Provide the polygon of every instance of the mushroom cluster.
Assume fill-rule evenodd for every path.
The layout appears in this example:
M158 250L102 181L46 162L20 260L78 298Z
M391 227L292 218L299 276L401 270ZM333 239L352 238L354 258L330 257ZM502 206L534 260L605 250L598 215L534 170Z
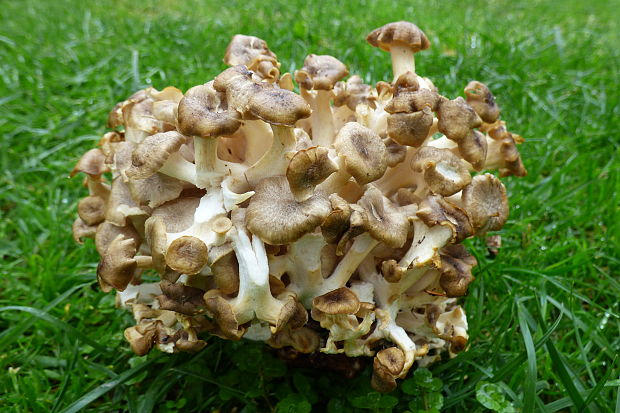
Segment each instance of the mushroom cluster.
M395 21L371 32L366 41L392 55L394 81L366 85L358 75L349 76L347 67L335 57L310 54L296 73L280 73L280 62L264 41L252 36L234 35L223 60L229 67L210 81L183 92L175 87L141 90L114 107L108 118L109 132L77 162L72 174L84 173L89 195L80 201L72 232L77 243L92 237L101 258L96 275L102 291L117 290L117 305L132 312L137 324L123 333L136 354L144 355L154 347L166 352L202 350L206 333L233 340L261 340L275 348L289 348L289 355L319 352L357 357L374 356L373 388L383 392L393 390L414 364L425 366L439 359L443 351L452 356L466 349L468 341L466 314L456 300L466 294L476 260L460 242L502 228L508 216L506 189L497 176L526 175L517 147L523 138L508 131L490 89L476 80L465 86L465 97L449 99L441 95L431 81L415 72L414 54L429 47L430 41L415 24ZM149 274L160 282L142 281Z

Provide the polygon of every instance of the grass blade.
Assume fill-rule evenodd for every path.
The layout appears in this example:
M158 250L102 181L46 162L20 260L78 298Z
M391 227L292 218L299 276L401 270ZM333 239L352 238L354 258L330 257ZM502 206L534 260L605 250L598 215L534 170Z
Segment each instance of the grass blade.
M82 396L77 400L63 410L62 413L77 413L98 398L120 385L129 380L149 367L162 357L164 355L160 355L120 374L116 378L105 383L99 386Z
M67 387L78 359L79 355L79 341L76 341L74 347L72 355L65 369L65 373L61 384L56 397L52 408L51 413L55 413L58 409L67 389Z
M18 338L30 327L35 323L38 317L30 317L0 333L0 353L9 345ZM69 297L76 291L92 283L84 283L72 287L56 298L41 310L43 313L47 313L57 305Z
M590 411L589 407L584 405L584 401L576 387L564 361L552 341L548 341L546 345L557 375L564 386L568 395L572 400L575 406L578 406L578 411ZM579 409L580 406L585 406L584 410Z
M5 307L0 307L0 312L9 311L22 311L33 315L38 318L47 322L59 329L63 330L93 347L103 353L111 351L110 349L91 339L85 335L79 330L51 315L41 310L35 308L24 306L7 306Z
M232 392L238 395L238 398L246 403L251 403L245 396L245 394L236 389L229 386L224 385L216 381L200 375L188 370L176 368L171 370L183 374L217 386Z
M525 346L527 355L527 368L523 388L523 411L527 412L534 411L536 395L537 366L536 351L530 330L525 315L525 311L521 302L518 302L518 313L519 323Z
M610 367L604 377L600 380L598 382L594 388L590 392L583 405L589 405L598 395L602 391L610 377L613 371L616 364L617 358L615 358L612 363Z

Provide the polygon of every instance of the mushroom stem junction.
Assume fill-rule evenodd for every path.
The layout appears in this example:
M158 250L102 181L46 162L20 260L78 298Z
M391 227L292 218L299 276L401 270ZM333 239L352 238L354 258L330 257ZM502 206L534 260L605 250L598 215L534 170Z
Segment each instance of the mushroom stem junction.
M312 134L313 143L318 146L322 146L327 148L331 146L334 138L334 124L332 111L330 103L332 91L327 90L316 90L316 96L312 102L313 110L311 118Z

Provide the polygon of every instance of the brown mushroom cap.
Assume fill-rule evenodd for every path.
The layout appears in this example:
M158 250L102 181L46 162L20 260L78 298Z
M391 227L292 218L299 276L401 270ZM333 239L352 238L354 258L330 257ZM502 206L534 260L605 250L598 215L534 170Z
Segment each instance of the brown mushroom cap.
M177 88L172 86L168 86L160 91L152 87L147 88L145 91L147 95L156 101L169 101L177 103L182 99L183 95L182 91Z
M391 82L380 81L376 83L375 88L376 89L379 100L383 101L387 100L392 96L393 96L395 89Z
M349 228L349 221L352 211L352 210L348 202L336 194L331 194L329 198L331 205L331 212L325 219L321 226L321 231L325 241L331 244L336 244Z
M348 75L348 69L344 64L333 56L325 55L320 55L310 54L305 58L303 68L295 73L295 79L301 87L306 89L325 90L331 90L338 81Z
M359 104L365 104L374 105L375 98L371 94L372 89L370 85L364 84L361 77L357 75L353 75L345 82L341 81L336 83L334 87L334 106L339 107L346 104L353 112Z
M80 200L78 204L78 215L83 221L86 225L91 226L101 223L105 218L105 201L102 197L98 196L89 196Z
M216 290L211 290L204 294L204 300L208 311L211 315L213 319L217 322L218 328L211 333L226 339L238 340L245 334L246 328L239 325L231 304L220 295L220 291Z
M353 291L346 287L342 287L314 298L312 302L312 307L320 312L331 315L346 314L356 314L360 307L360 302L357 296Z
M503 139L500 149L500 151L505 161L505 167L500 169L500 177L511 176L517 176L522 177L527 175L527 171L524 166L514 140L511 136L510 138Z
M106 163L112 166L122 177L125 182L129 179L126 174L127 170L132 166L132 156L138 144L130 141L123 141L116 144L112 152L106 158Z
M455 194L471 182L471 176L466 165L462 160L449 150L426 146L419 149L416 153L412 161L412 168L417 172L424 173L424 179L432 192L444 196L449 196Z
M460 96L453 100L443 100L438 106L437 117L438 115L438 130L448 138L458 143L469 135L472 129L482 125L482 121L473 108Z
M320 347L320 338L317 332L307 327L303 327L298 329L285 328L282 330L277 332L268 340L268 344L272 347L277 349L289 346L293 348L295 351L306 354L312 353Z
M132 179L145 179L155 174L164 164L173 153L178 152L179 148L186 142L186 136L174 131L155 134L147 137L136 147L131 156L131 165L125 172L126 176Z
M386 147L386 158L388 167L393 167L404 161L406 159L407 151L407 147L396 142L391 139L387 138L383 140Z
M458 142L459 152L464 159L469 162L476 171L482 170L485 166L488 148L486 137L480 132L476 130L472 130L466 138Z
M140 236L132 225L118 226L106 221L98 225L95 240L96 249L100 256L104 255L111 242L120 235L127 239L134 239L138 247L140 243Z
M97 148L88 151L81 157L73 169L70 175L71 177L80 172L86 173L87 175L94 176L99 176L110 171L108 166L105 164L106 157L102 150Z
M497 105L494 96L485 84L475 80L470 82L469 82L464 91L466 95L467 101L474 109L483 121L487 123L492 123L496 121L500 114L500 109Z
M205 292L201 289L184 285L180 283L172 283L166 280L162 280L160 284L163 294L157 297L161 309L174 311L182 314L191 315L200 314L203 310L205 305L203 297Z
M445 98L439 95L439 94L428 89L421 89L421 90L398 92L385 108L385 111L392 114L397 113L407 113L420 111L426 107L430 108L433 111L437 111L438 106Z
M417 75L411 71L407 71L399 76L394 82L394 93L395 97L399 95L403 94L403 92L413 92L419 90L419 83Z
M216 233L222 235L228 232L232 227L232 222L228 217L224 216L218 216L211 224L211 229Z
M136 92L126 100L117 103L114 107L109 113L108 118L107 127L114 129L122 125L126 125L125 123L126 107L132 105L137 102L143 101L148 97L145 89Z
M308 320L308 314L305 308L298 302L294 296L289 296L284 303L278 315L274 331L275 332L283 330L285 326L287 326L292 329L300 328L305 325Z
M183 190L183 183L177 179L161 173L156 173L145 179L137 179L129 180L128 187L133 199L141 206L146 205L150 208L155 208L167 202L178 198Z
M194 214L200 202L200 198L194 197L181 197L171 201L170 201L158 207L153 210L151 216L157 217L161 217L165 224L166 232L171 233L180 232L186 230L193 224L194 218Z
M374 30L368 34L366 39L372 46L381 48L386 51L390 51L391 46L395 44L411 48L414 53L426 49L430 47L430 42L424 33L419 27L412 23L404 21L395 22L389 23Z
M74 241L79 244L83 244L83 238L95 238L98 225L88 226L82 219L78 217L74 222L72 226L72 232Z
M105 214L106 216L106 220L118 226L126 226L127 217L134 216L143 216L148 215L146 207L142 208L138 206L132 197L128 186L119 175L112 183L109 197Z
M265 86L255 94L251 95L249 99L249 106L251 114L262 120L271 124L278 125L294 126L298 120L309 117L311 112L310 107L302 97L295 93L288 90Z
M293 78L291 74L287 72L288 73L285 73L281 76L280 77L278 81L278 85L280 88L288 90L293 91L294 87Z
M387 151L385 145L379 136L371 130L355 122L349 122L342 127L338 133L334 143L337 153L344 158L347 172L353 176L359 185L363 185L378 179L384 174L387 168Z
M273 83L277 81L280 74L279 69L280 65L276 58L271 56L262 55L258 55L247 65L248 69L254 72L258 77L266 80Z
M122 143L124 138L122 132L112 131L110 132L106 132L98 142L97 144L100 148L103 153L106 157L106 159L112 155L115 150L115 148L121 141Z
M155 118L153 114L153 107L154 99L147 95L144 89L144 94L138 99L131 97L128 102L121 107L123 122L126 132L127 137L132 130L142 132L137 135L143 137L163 131L163 122Z
M184 135L208 138L231 135L240 127L241 123L240 115L236 111L228 109L222 102L223 96L216 91L213 87L213 82L207 84L196 86L188 90L179 104L178 111L178 130Z
M207 344L205 341L198 339L194 328L179 330L176 335L175 350L194 353L198 352L204 348Z
M440 251L441 265L440 271L441 275L439 281L442 288L446 293L448 297L457 297L464 296L467 292L468 286L474 279L471 271L473 266L477 266L477 261L475 257L470 254L462 244L451 244L446 246Z
M396 347L392 347L382 350L377 353L373 361L373 374L371 380L371 384L374 389L380 392L384 393L392 391L396 388L396 382L395 380L402 371L405 364L405 356L402 350Z
M229 68L220 73L213 81L212 86L216 91L226 96L226 101L229 108L233 109L242 114L244 119L255 119L249 116L249 100L251 96L257 93L264 87L273 87L263 82L258 83L252 80L252 74L245 65L238 65ZM220 101L221 99L220 95L216 95Z
M393 259L390 259L383 262L381 266L381 272L386 281L393 283L399 282L406 271L406 269L398 265L397 261Z
M474 233L468 212L442 198L435 195L426 197L420 204L416 214L427 226L431 227L437 225L447 226L452 230L453 236L453 241L457 243L470 236Z
M226 50L224 59L224 63L230 66L243 65L247 66L258 56L264 56L276 59L277 57L268 47L267 43L263 40L257 37L238 34L233 37Z
M120 233L109 245L104 254L101 255L101 260L97 268L97 276L101 287L104 292L108 292L112 288L123 292L132 279L137 266L137 264L134 258L137 250L137 245L135 239L126 238Z
M199 273L208 261L208 249L204 242L197 238L192 236L183 236L174 240L168 247L165 258L168 266L174 270L184 274L190 275Z
M488 231L498 230L502 228L508 217L509 211L506 190L502 182L492 174L476 175L470 185L464 188L461 197L463 206L467 211L471 219L472 224L477 234L483 234Z
M355 215L360 214L363 221L362 226L375 239L383 242L389 246L395 248L402 247L406 240L409 227L409 223L406 215L401 212L398 207L382 194L380 190L373 185L369 185L364 194L356 204L351 219L353 225Z
M125 339L129 342L132 350L137 356L145 356L151 349L155 342L159 326L161 326L162 322L158 320L147 320L129 328L125 329L124 334Z
M506 130L505 124L502 122L498 125L496 125L489 130L489 136L494 140L500 142L499 147L499 154L504 162L503 167L501 167L499 171L501 177L510 176L527 176L527 171L524 166L517 148L516 144L519 140L521 142L524 140L520 136L512 134Z
M388 127L387 132L389 137L396 142L400 144L415 147L421 146L427 138L433 123L433 113L429 107L424 107L423 110L411 113L394 113L387 118L387 123Z
M330 175L338 170L337 165L328 157L328 149L323 147L312 147L307 149L298 151L291 159L286 172L286 177L292 192L299 199L306 199L314 193L314 188L323 181Z
M231 252L220 257L215 261L209 264L212 271L217 288L225 294L235 294L239 289L239 280L238 263L235 254Z
M285 176L276 176L262 179L255 189L255 193L250 200L246 214L246 224L248 229L268 244L277 245L287 244L295 241L321 224L331 211L329 200L322 194L315 194L304 201L298 202L293 196Z
M155 101L153 104L153 116L158 120L164 122L163 127L164 131L168 131L176 129L176 125L178 108L178 102L171 100L164 100L160 101Z
M145 223L145 236L149 245L152 258L152 264L154 269L160 274L164 274L166 269L166 264L165 257L167 241L166 230L166 225L161 216L150 216Z

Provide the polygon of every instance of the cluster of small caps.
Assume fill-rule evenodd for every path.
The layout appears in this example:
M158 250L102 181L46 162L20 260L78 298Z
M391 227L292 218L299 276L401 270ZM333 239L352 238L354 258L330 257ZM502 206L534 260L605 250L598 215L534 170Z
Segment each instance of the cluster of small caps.
M223 60L230 66L212 80L183 92L173 87L143 89L114 107L107 122L111 130L79 160L72 174L83 173L90 195L80 201L73 229L74 239L93 238L101 258L96 275L103 291L117 290L117 306L131 310L137 323L124 331L133 351L142 356L154 347L166 352L202 350L206 333L233 340L256 339L292 354L326 353L374 357L373 387L384 392L396 388L396 379L405 377L414 363L424 366L439 359L443 351L452 356L466 349L468 340L466 315L456 299L466 294L476 260L460 242L502 228L509 214L505 187L496 176L485 171L498 171L501 176L526 174L516 147L523 139L507 130L490 89L476 80L465 87L465 98L449 99L441 95L430 80L415 73L414 54L431 45L423 32L411 22L392 22L369 33L367 42L392 54L394 81L367 85L356 75L348 77L348 68L335 57L309 54L298 72L281 74L278 59L261 38L234 35ZM141 280L145 270L159 274L160 282L150 283ZM301 93L293 92L295 80Z

